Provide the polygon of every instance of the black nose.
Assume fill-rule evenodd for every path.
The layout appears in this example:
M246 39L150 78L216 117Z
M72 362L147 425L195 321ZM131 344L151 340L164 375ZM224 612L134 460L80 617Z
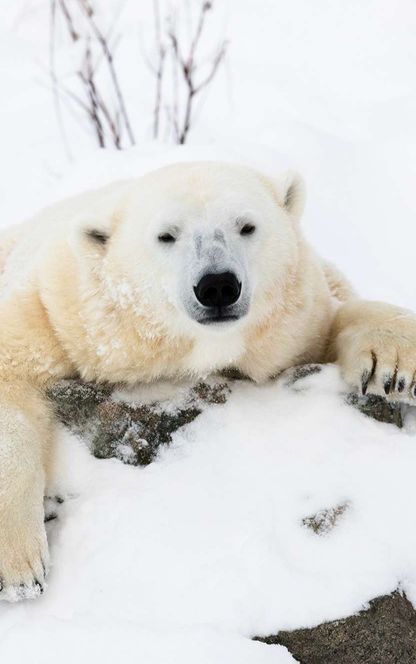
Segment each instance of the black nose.
M221 308L234 304L239 298L241 290L241 284L233 273L229 272L213 273L204 275L194 289L195 294L199 302L206 307L216 307Z

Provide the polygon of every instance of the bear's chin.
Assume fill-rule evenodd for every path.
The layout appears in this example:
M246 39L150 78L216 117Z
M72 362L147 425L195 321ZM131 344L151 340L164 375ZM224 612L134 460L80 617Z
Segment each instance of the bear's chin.
M240 317L236 315L226 315L222 316L208 316L197 321L200 324L206 326L216 326L221 327L227 324L234 323L240 320Z

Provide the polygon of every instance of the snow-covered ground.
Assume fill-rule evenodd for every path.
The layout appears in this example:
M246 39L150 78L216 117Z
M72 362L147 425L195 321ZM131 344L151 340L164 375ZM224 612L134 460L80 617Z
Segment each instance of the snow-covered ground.
M285 649L251 642L249 637L348 615L373 597L401 586L416 603L416 516L411 509L415 501L416 442L414 436L369 420L344 405L335 368L308 380L314 389L293 393L277 385L239 387L227 405L209 410L182 433L154 464L145 469L125 467L118 461L95 461L80 442L63 433L60 443L62 470L58 489L71 497L62 505L59 521L51 524L52 569L46 595L32 604L0 605L0 659L8 664L99 661L214 664L294 662ZM153 80L143 61L143 50L151 54L152 2L125 1L118 25L124 37L117 53L139 144L123 153L97 151L91 138L69 116L65 120L72 161L68 161L57 124L48 75L48 0L3 0L0 9L0 169L0 225L7 226L61 196L179 159L220 157L245 160L271 172L293 165L305 175L309 192L304 231L323 255L335 261L366 297L384 299L416 309L414 279L416 144L416 83L416 7L412 0L315 0L229 0L218 9L217 29L231 40L227 61L200 106L188 149L150 143ZM349 506L335 530L320 538L301 525L303 516L347 502ZM100 0L104 20L120 2ZM57 54L66 62L66 46Z
M80 661L124 662L235 664L285 663L294 661L284 648L250 642L249 637L342 617L362 608L369 599L400 587L416 602L416 515L411 507L415 499L414 470L416 466L416 439L390 425L377 423L345 404L341 393L344 388L335 367L328 367L323 373L300 380L290 389L282 381L261 388L241 383L224 406L211 407L184 430L175 434L173 444L162 452L157 461L143 469L126 466L115 460L96 461L83 443L63 432L60 441L60 467L57 491L67 498L58 510L59 518L49 524L52 564L47 593L39 599L16 605L0 604L0 655L9 664L31 661L37 664ZM341 505L347 506L334 529L320 536L304 526L304 518Z

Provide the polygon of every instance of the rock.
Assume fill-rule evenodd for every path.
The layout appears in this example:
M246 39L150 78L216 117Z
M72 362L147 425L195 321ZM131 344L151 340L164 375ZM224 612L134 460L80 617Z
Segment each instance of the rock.
M286 387L292 388L297 383L307 377L320 373L324 365L318 364L307 364L303 365L296 366L287 370L282 374L281 379Z
M302 525L312 530L316 535L326 535L334 528L340 519L350 507L349 502L345 502L332 508L324 509L312 515L302 518Z
M382 397L373 395L362 396L352 393L346 396L346 402L357 408L366 415L381 422L394 424L401 429L403 425L402 404L388 401Z
M401 429L403 426L403 405L381 396L371 395L362 396L355 393L346 393L343 395L346 402L359 410L364 414L377 420L382 422L394 424ZM285 386L296 391L302 391L309 388L303 386L301 381L310 376L320 373L325 365L319 364L307 364L294 367L284 372L281 378Z
M113 399L114 387L106 384L92 384L73 379L61 380L50 390L49 395L54 404L59 419L74 433L83 437L88 443L93 454L99 458L107 458L116 457L126 463L134 465L146 465L154 459L160 446L169 443L175 431L194 420L208 405L224 403L231 391L235 380L242 379L239 375L229 371L226 375L183 388L187 392L179 406L175 408L165 400L154 400L149 403L127 403ZM402 426L401 410L399 405L388 402L380 397L359 397L353 393L345 396L348 403L358 408L364 413L378 420ZM323 366L318 364L309 364L296 367L285 372L280 379L285 387L301 391L305 389L300 383L303 379L320 372Z
M301 664L416 664L416 612L405 596L396 592L390 595L377 598L370 602L368 609L346 619L322 624L314 628L280 632L274 636L254 639L269 644L285 645L297 661Z
M191 422L210 404L220 404L225 402L230 389L225 379L215 379L188 387L186 396L177 408L165 401L152 401L148 403L128 403L114 399L111 386L95 385L71 379L58 382L49 393L49 398L53 401L58 418L75 434L81 436L88 444L93 454L98 458L118 458L125 463L132 465L147 465L154 459L160 446L170 442L173 433L181 427Z

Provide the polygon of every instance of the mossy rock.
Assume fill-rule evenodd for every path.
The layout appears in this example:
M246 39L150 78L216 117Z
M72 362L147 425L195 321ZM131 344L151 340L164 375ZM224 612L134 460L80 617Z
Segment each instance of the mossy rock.
M345 514L350 508L350 503L347 501L333 507L321 510L311 515L305 516L302 520L302 525L311 530L317 535L326 535L331 532Z
M398 592L377 598L370 602L367 609L345 619L321 624L314 628L280 632L274 636L256 637L256 640L269 644L278 644L286 646L299 664L416 664L416 612L406 597Z
M380 396L372 395L361 396L352 393L347 395L346 399L347 403L359 409L364 414L378 421L388 423L395 424L398 428L403 428L403 421L402 404L389 401Z
M85 439L95 457L103 459L115 457L130 465L147 465L154 459L160 446L170 443L174 432L193 421L208 405L225 403L230 390L228 382L223 379L213 380L190 386L184 403L176 408L164 402L156 401L144 404L138 403L130 404L113 398L114 390L110 386L87 383L73 379L59 381L49 393L49 398L53 401L58 418L74 433Z
M49 396L54 404L59 420L74 433L81 436L88 443L93 454L98 458L118 458L126 463L134 465L146 465L154 459L161 445L169 444L174 432L193 421L209 405L219 405L224 403L231 392L236 380L241 380L240 376L229 372L224 376L220 376L186 387L187 395L179 407L173 408L165 401L153 401L149 403L127 403L114 399L114 387L107 384L94 384L75 379L60 380L50 391ZM380 397L361 397L351 394L346 396L347 402L370 417L402 427L401 409L399 405L388 402ZM308 376L319 373L324 365L314 364L297 366L284 373L281 379L286 388L297 389L297 383Z

